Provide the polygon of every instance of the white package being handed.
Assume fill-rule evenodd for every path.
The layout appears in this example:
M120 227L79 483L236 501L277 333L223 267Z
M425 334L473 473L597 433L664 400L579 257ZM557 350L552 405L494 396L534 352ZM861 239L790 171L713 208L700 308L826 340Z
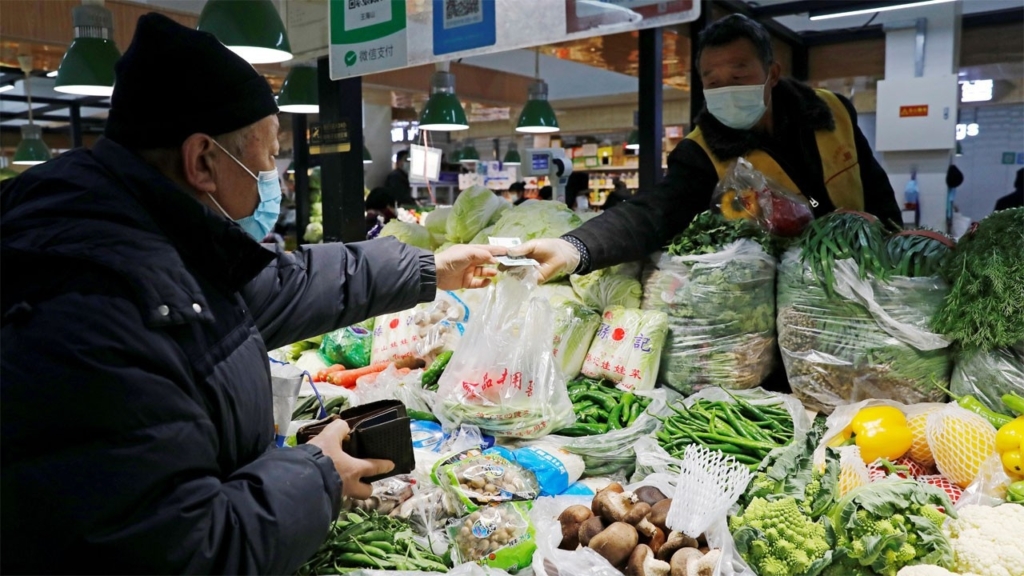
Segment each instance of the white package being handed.
M471 323L439 382L437 401L438 416L448 425L472 424L496 436L527 438L537 438L575 423L575 415L566 388L566 379L557 366L552 353L554 313L547 301L530 296L536 286L537 272L531 267L511 270L489 288L486 303L480 316Z

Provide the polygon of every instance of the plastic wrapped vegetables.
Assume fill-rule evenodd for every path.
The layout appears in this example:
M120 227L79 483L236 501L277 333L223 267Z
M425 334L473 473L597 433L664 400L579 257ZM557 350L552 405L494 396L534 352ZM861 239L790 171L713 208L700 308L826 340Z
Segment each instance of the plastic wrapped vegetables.
M946 291L945 285L936 278L894 278L884 283L874 279L862 281L872 295L870 304L899 324L902 330L890 325L881 326L866 305L839 295L828 296L807 267L801 264L796 250L784 255L779 269L778 292L778 316L779 344L793 393L810 408L830 413L837 405L869 398L891 399L910 404L942 400L945 394L934 383L948 383L951 366L950 354L944 343L928 350L927 336L933 336L925 327L931 315L941 303ZM840 266L836 271L851 282L858 280L851 266Z
M568 378L574 377L579 374L594 337L601 323L600 315L578 303L570 300L556 301L552 301L555 313L555 322L553 355L558 366L563 374Z
M662 355L659 380L686 395L712 385L739 390L757 386L772 369L775 343L775 261L755 240L741 239L714 253L686 256L658 255L645 271L643 308L668 313L669 332Z
M1005 394L1013 392L1024 396L1024 340L1015 346L990 350L962 351L957 359L951 382L951 390L956 396L970 395L978 399L989 409L1004 413L1010 413L1000 398Z
M628 310L620 306L614 306L604 311L601 325L586 357L582 371L587 377L610 380L624 390L648 390L654 387L668 326L667 316L664 312L652 311Z

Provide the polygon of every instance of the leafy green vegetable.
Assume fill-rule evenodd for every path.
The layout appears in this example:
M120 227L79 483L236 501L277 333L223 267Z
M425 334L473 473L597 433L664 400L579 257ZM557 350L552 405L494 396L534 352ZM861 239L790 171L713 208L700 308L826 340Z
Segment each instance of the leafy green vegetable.
M833 272L836 262L850 257L857 263L861 278L866 278L869 272L882 279L886 276L888 259L885 247L885 228L873 216L857 212L837 211L815 220L807 228L799 241L802 262L809 265L815 276L823 285L827 293L831 294L836 281Z
M790 384L794 394L809 407L828 412L860 393L868 393L873 397L895 399L905 403L941 401L945 394L932 383L948 384L952 366L952 354L948 348L922 350L886 331L863 304L829 292L814 274L810 264L801 263L800 252L793 249L784 255L778 269L777 294L778 315L777 320L778 340ZM893 277L883 281L872 275L869 279L875 302L891 319L919 330L927 330L930 318L941 305L947 291L945 284L936 278Z
M408 223L394 219L385 224L378 237L384 237L389 236L394 237L398 240L409 245L428 250L432 248L430 235L426 228L418 224Z
M455 243L468 243L482 230L490 224L492 220L499 211L508 209L509 204L490 190L481 186L473 186L459 194L446 221L447 241Z
M993 213L978 224L977 229L961 238L955 251L942 267L942 276L951 284L951 290L942 307L935 316L932 324L935 330L950 337L966 350L989 349L1010 346L1024 340L1024 208L1014 208Z
M533 200L528 200L520 205L504 212L495 225L492 235L498 237L518 237L524 242L537 238L557 238L582 224L582 220L562 202Z
M697 215L682 233L675 237L665 250L670 254L680 256L698 254L710 254L718 251L721 247L740 239L747 238L755 240L770 254L776 254L779 248L777 241L755 224L743 219L733 220L726 220L722 215L709 210Z
M738 551L759 576L817 576L831 561L831 548L824 523L814 521L802 513L795 498L787 497L771 501L755 497L741 515L734 516L729 520Z
M615 304L628 309L636 309L640 308L643 289L639 281L634 278L612 273L606 270L600 270L589 274L580 276L575 275L570 277L570 281L576 294L584 304L592 309L600 312Z
M558 303L552 302L555 313L555 337L553 351L556 363L567 378L572 378L579 374L590 346L601 322L601 316L597 313L578 303L567 300Z
M423 223L430 234L432 242L435 247L445 243L446 241L446 229L447 221L452 211L452 207L441 207L435 209L424 216Z
M833 504L838 486L839 464L836 458L827 459L824 471L820 471L813 463L813 454L826 430L825 417L817 417L803 444L793 443L770 456L771 460L756 473L746 493L742 496L744 502L748 502L753 498L758 497L771 501L787 497L796 499L802 513L815 520L824 515Z
M941 240L942 236L936 232L925 230L921 231L910 231L893 235L886 242L887 258L891 265L893 273L898 276L915 277L936 276L945 259L951 254L952 248Z
M732 389L747 389L757 386L770 372L774 364L775 332L775 259L765 253L759 244L747 240L730 245L726 252L683 257L662 256L645 271L643 308L664 311L669 315L670 333L665 346L661 367L660 380L682 393L689 394L711 385Z
M950 500L942 490L911 480L884 480L853 489L837 502L827 514L836 538L837 560L826 573L830 576L862 573L895 576L900 569L907 565L932 564L952 569L954 560L951 544L940 528L947 515L939 511L940 506L951 517L956 517Z

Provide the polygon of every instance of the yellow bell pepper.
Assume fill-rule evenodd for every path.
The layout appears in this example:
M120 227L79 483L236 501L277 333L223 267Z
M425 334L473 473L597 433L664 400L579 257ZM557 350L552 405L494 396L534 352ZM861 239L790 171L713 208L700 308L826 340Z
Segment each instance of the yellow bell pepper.
M999 428L996 435L996 449L999 454L1005 470L1008 474L1014 477L1024 476L1024 465L1022 465L1022 449L1024 449L1024 416L1020 416Z
M852 420L850 426L855 441L860 450L863 461L870 465L880 458L894 460L903 456L910 448L913 442L913 435L909 427L905 416L899 409L889 406L874 406L861 409Z

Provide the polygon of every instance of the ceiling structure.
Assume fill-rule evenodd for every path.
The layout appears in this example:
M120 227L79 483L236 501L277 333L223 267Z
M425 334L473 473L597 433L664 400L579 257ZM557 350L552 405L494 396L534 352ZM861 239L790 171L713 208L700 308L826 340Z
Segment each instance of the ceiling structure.
M540 75L549 85L550 99L558 110L635 102L638 86L638 33L634 32L578 40L540 47ZM825 43L883 37L883 23L906 17L898 11L811 21L808 12L819 8L863 5L862 0L713 0L714 15L737 11L761 20L788 46L818 46ZM14 83L14 89L0 94L0 128L12 130L27 122L24 82L19 71L11 67L15 54L32 53L37 76L32 79L32 94L36 104L36 121L47 129L67 129L70 110L61 104L81 98L52 91L53 79L45 77L45 72L56 69L64 47L44 42L27 43L20 39L0 38L0 85ZM687 97L689 88L690 42L687 25L666 28L663 34L663 75L666 102ZM965 28L971 24L1024 23L1024 0L967 0L962 3ZM519 79L534 77L534 50L514 50L509 52L465 58L462 63ZM525 91L506 102L466 100L467 111L476 121L508 120L525 98ZM419 109L426 97L426 85L396 82L373 88L387 91L396 108ZM1023 66L1019 63L990 63L962 69L961 76L1020 79ZM133 4L197 17L207 0L125 0ZM85 130L100 130L106 115L107 101L94 98L78 102ZM276 90L283 79L285 68L260 68ZM876 78L861 77L850 82L873 83ZM372 75L363 81L371 87L375 81Z

